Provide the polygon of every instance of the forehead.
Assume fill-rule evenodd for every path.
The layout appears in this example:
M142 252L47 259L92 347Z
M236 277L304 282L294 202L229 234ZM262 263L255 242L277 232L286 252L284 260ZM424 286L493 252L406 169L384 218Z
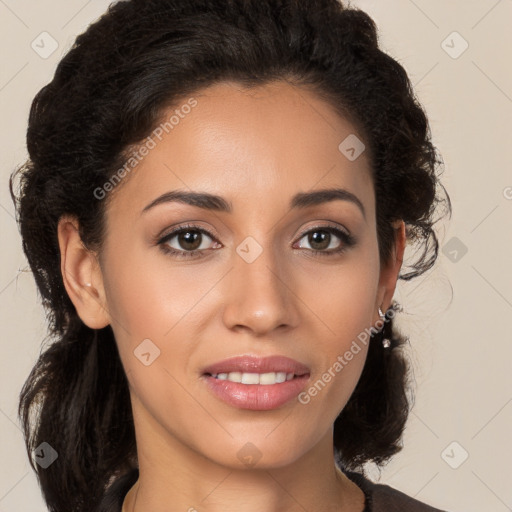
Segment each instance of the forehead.
M283 202L297 192L321 188L342 187L357 195L371 213L373 206L373 184L368 159L363 147L362 137L351 123L337 114L332 106L308 90L280 81L248 89L235 82L222 82L201 90L182 100L166 111L159 126L148 135L146 151L114 198L116 208L141 211L151 200L162 193L177 189L207 192L225 197L234 205L234 211L244 205ZM350 145L360 154L354 160Z

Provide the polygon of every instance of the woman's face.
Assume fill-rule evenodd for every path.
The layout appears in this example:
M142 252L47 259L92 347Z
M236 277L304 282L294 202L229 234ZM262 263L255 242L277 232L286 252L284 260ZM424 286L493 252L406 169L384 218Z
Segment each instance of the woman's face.
M149 457L154 453L194 452L225 466L238 467L257 459L259 467L285 465L312 450L322 439L331 441L333 423L353 392L365 362L368 346L357 337L378 320L377 306L391 299L398 269L379 268L374 191L367 155L353 126L335 114L330 106L309 92L282 81L249 90L233 83L216 84L194 95L193 108L182 108L166 129L155 132L147 154L115 192L106 212L107 232L101 256L101 285L108 315L129 382L139 450ZM210 366L234 357L282 356L298 362L296 367L270 361L269 366L223 366L206 371ZM261 382L275 382L273 372L294 373L293 380L271 384L237 383L236 370L265 375ZM205 194L205 198L169 200L170 193ZM244 382L259 382L259 375L243 375ZM321 196L317 192L335 189L345 191ZM232 373L227 379L209 373Z

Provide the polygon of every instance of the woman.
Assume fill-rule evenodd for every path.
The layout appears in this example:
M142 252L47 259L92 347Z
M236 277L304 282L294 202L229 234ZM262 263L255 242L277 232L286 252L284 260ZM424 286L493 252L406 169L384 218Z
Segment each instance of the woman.
M376 27L367 14L332 0L130 0L116 3L81 36L60 63L53 80L37 94L32 106L27 136L29 159L19 170L18 211L23 245L49 316L52 344L43 352L21 391L19 412L25 431L27 448L50 510L61 511L302 510L321 511L438 510L364 476L366 461L382 466L398 451L410 407L404 345L407 340L392 324L401 306L392 300L398 278L410 280L433 266L439 248L433 226L438 204L451 205L439 195L438 160L424 111L415 98L403 67L378 49ZM407 273L401 268L407 241L421 249ZM38 404L37 422L31 415Z

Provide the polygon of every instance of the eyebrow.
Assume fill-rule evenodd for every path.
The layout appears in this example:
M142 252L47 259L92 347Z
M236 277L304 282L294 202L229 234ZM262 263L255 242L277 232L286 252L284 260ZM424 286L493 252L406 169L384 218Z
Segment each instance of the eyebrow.
M156 206L164 203L173 202L178 202L205 209L214 211L231 213L233 208L231 203L220 196L208 193L194 192L175 190L163 194L152 201L142 210L141 214L146 212ZM341 200L350 202L356 205L362 213L366 220L366 214L364 206L357 196L345 189L339 188L326 189L297 193L292 199L290 203L290 209L304 209L309 207L336 200Z

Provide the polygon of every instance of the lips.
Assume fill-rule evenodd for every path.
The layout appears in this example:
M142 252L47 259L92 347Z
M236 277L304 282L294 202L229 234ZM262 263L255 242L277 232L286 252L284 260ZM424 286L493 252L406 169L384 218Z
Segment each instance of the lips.
M277 409L291 403L307 384L310 378L310 369L305 365L293 359L283 356L258 357L250 356L239 356L215 363L203 369L203 381L212 394L225 403L235 408L262 411Z
M213 364L208 366L202 370L203 375L215 375L234 372L263 374L268 373L283 373L288 374L292 373L296 376L308 375L311 371L307 366L293 359L283 356L256 357L252 356L237 356Z

